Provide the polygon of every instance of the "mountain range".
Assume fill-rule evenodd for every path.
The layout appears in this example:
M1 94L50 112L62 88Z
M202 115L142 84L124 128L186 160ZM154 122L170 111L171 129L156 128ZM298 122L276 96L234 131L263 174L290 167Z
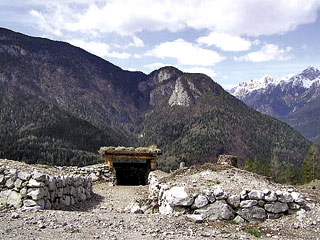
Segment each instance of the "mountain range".
M221 153L238 155L240 166L249 158L258 157L261 162L268 162L274 156L299 168L310 144L303 136L286 124L252 109L227 92L205 74L185 73L173 67L163 67L148 74L124 70L105 60L67 43L54 41L42 38L31 37L5 29L0 28L0 158L9 158L29 162L62 165L84 165L98 161L97 149L104 145L138 146L155 144L163 150L163 154L158 160L159 167L164 170L175 169L182 160L188 165L206 162L214 162Z
M297 130L310 140L320 144L320 127L319 123L320 119L320 71L313 67L309 67L296 75L292 74L282 78L274 79L271 76L267 75L262 78L241 83L237 86L231 89L229 92L253 108L263 113L268 114L287 123Z

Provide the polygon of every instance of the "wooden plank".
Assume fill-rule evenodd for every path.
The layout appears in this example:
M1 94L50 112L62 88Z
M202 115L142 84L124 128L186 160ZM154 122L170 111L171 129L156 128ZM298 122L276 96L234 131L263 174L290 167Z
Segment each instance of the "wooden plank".
M137 155L121 154L122 155L111 154L113 155L109 154L104 156L107 158L109 157L114 158L125 158L140 159L154 159L155 157L156 156L148 155Z

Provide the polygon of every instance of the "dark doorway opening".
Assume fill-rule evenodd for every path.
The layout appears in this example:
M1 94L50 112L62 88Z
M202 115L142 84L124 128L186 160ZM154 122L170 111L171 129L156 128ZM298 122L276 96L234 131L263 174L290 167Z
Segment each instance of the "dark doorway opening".
M149 172L150 172L150 164L146 163L114 163L114 168L116 172L117 184L118 185L146 185Z

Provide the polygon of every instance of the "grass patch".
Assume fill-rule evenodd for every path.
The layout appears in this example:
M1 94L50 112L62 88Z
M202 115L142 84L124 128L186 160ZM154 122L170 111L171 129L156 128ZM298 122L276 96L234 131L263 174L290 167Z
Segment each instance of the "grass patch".
M256 237L261 237L261 233L256 229L251 229L247 232L250 234Z

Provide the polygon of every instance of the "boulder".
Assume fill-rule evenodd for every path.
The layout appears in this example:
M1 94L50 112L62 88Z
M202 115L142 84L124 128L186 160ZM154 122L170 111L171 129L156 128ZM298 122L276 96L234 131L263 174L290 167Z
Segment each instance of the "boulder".
M265 210L261 207L257 206L252 206L254 207L245 208L241 208L237 210L237 214L241 216L244 219L248 221L264 221L267 217Z
M265 206L264 207L266 211L273 213L281 213L287 211L289 208L287 203L277 202L273 202L275 203L269 203L265 204Z
M243 200L245 201L241 201L240 204L240 208L250 208L258 204L258 201L256 200Z
M39 171L34 171L32 174L32 179L37 180L35 181L45 182L48 177L46 174L38 172Z
M188 214L186 217L187 219L192 221L196 223L200 223L204 221L203 217L201 215L193 214Z
M32 207L37 205L37 203L33 200L28 199L23 201L23 206L26 207Z
M45 195L45 192L43 188L37 188L35 189L29 189L27 195L27 196L32 198L34 200L38 200L42 199Z
M16 179L17 178L8 178L6 181L5 186L10 189L14 187L14 183Z
M278 201L286 203L292 202L294 201L292 196L291 193L287 192L282 193L278 198Z
M18 177L14 183L15 190L16 189L21 189L22 187L22 185L23 181L19 178Z
M205 219L206 219L210 221L219 220L230 220L234 218L234 212L232 208L223 200L218 200L213 203L206 206L200 209L195 210L194 213L195 214L200 214L204 220Z
M207 205L209 202L206 196L202 195L198 195L195 199L194 204L190 207L193 209L201 208Z
M49 177L48 180L48 185L49 191L55 191L56 189L56 182L55 178L51 177Z
M303 195L297 192L292 192L291 195L293 199L294 202L297 203L304 203L305 201Z
M162 199L162 201L166 202L171 206L190 206L193 204L194 200L192 196L191 196L186 192L184 187L180 187L176 186L164 192Z
M248 198L252 200L262 200L264 196L264 195L263 191L255 190L253 190L248 193Z
M269 191L267 194L266 192L263 199L268 202L272 202L277 201L278 198L277 197L276 193L273 191Z
M301 207L299 204L291 202L288 203L289 209L294 210L299 210Z
M30 179L27 185L29 187L42 187L46 185L43 183L43 182L35 180L36 179Z
M216 200L213 192L208 189L204 189L206 190L203 190L203 193L207 198L210 203L216 202L214 201Z
M240 215L237 215L233 220L234 222L238 224L243 223L245 222L245 218L244 220Z
M22 196L18 193L12 190L5 190L0 192L0 204L3 205L7 206L11 206L15 208L17 208L21 207L22 203Z
M240 205L240 196L238 195L232 195L228 197L227 202L229 205L230 205L234 208L238 208Z
M222 197L224 194L224 192L221 186L219 186L214 189L214 194L216 198L218 197Z
M19 179L24 180L22 181L27 181L31 178L31 174L23 171L18 172L18 175L17 175Z

